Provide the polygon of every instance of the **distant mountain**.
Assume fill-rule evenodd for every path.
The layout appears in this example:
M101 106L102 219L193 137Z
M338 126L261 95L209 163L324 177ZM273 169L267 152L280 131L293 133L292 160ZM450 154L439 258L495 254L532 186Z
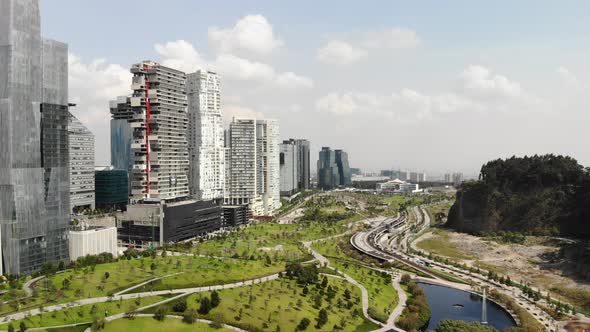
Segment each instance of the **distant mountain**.
M465 182L457 193L456 200L449 213L447 226L460 231L475 234L482 234L501 231L508 231L534 235L562 236L590 240L590 171L582 166L574 159L566 156L544 155L536 156L515 157L490 161L482 167L479 180Z

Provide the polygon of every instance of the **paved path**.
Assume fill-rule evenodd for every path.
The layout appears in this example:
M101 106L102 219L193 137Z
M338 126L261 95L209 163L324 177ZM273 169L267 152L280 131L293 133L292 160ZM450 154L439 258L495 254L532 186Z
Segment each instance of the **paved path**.
M365 318L380 326L384 325L382 323L374 319L368 314L369 302L368 292L366 288L361 284L351 277L341 271L336 271L340 274L349 282L358 287L361 291L361 297L363 314ZM322 266L325 266L333 270L337 270L335 268L330 266L330 263L328 259L311 248L311 244L322 241L344 236L348 234L348 230L347 232L337 235L329 237L324 239L320 239L312 241L303 242L304 247L319 261Z
M149 280L133 286L121 291L114 294L114 296L117 296L128 292L132 290L136 289L145 285L164 278L171 277L177 275L185 273L183 272L177 272L179 273L175 273L162 276L155 278Z
M66 303L53 305L45 307L43 312L51 312L79 306L110 301L133 299L140 297L141 298L158 295L172 295L176 294L180 297L194 293L234 288L252 285L277 279L279 277L279 273L263 277L234 283L219 285L208 286L168 290L146 292L131 294L125 294L109 297L100 297L83 299ZM41 313L38 308L8 315L2 318L2 323L25 318L25 316L33 316ZM172 299L166 299L149 306L154 306L168 302Z

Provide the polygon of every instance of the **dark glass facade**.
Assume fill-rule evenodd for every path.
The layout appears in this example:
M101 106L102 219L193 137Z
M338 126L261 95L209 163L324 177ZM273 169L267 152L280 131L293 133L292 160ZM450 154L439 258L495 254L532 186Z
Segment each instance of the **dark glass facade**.
M322 149L319 153L318 168L318 187L324 190L330 190L339 187L347 187L352 185L351 176L351 172L348 160L348 154L341 150L332 150L328 147L322 147Z
M128 202L128 172L125 170L101 170L95 172L95 193L96 207L101 209L110 211L119 210L125 210Z

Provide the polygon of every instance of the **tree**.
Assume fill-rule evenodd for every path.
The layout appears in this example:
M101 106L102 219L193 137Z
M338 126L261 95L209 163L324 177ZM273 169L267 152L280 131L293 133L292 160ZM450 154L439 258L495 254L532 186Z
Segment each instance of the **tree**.
M195 309L191 308L186 311L183 316L183 322L190 323L192 324L193 323L198 319L198 313Z
M346 300L350 300L351 298L351 293L349 289L345 289L344 293L344 297Z
M469 322L453 320L441 320L434 331L437 332L497 332L497 330L490 326L481 324L477 322Z
M296 329L297 331L301 331L306 330L309 325L312 322L307 318L303 318L297 326Z
M212 309L211 302L208 297L203 297L200 302L200 307L198 311L198 313L203 314L208 314L211 310Z
M62 282L62 289L66 290L69 289L70 285L70 281L69 278L65 278Z
M91 325L91 329L92 331L96 331L104 329L105 325L105 319L103 318L95 318L92 323Z
M219 305L221 300L220 299L219 293L215 290L211 293L211 298L210 305L211 303L211 308L215 308Z
M316 308L320 308L322 304L322 296L318 294L314 298L314 305Z
M167 313L167 308L166 310L165 306L161 306L157 308L154 314L154 318L159 321L163 321L166 317Z
M327 323L328 319L328 314L327 312L323 307L319 312L316 325L316 328L320 328Z
M13 327L12 323L10 323L7 328L7 331L10 332L15 332L14 325Z
M152 272L156 270L157 268L157 264L154 262L152 262L150 266L150 268Z
M20 332L23 332L27 330L28 328L25 322L23 321L21 321L19 325L19 328Z
M181 313L186 311L188 306L187 305L186 298L183 298L174 303L174 304L172 308L173 311Z
M107 271L108 272L105 272L103 277L105 281L106 280L109 279L110 275L111 274Z
M411 276L408 274L403 274L401 278L400 283L406 285L411 281Z

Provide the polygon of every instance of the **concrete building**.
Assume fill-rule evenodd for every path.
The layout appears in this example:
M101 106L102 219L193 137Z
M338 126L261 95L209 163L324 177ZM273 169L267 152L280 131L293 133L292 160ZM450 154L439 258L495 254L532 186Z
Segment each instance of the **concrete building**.
M209 200L217 200L222 199L225 185L225 155L223 122L221 108L221 85L219 76L215 72L205 71L199 71L187 75L188 120L188 140L190 167L189 172L189 187L191 195L196 199Z
M95 171L95 199L97 208L107 211L125 210L128 203L128 174L127 170L119 169L108 168L97 168Z
M133 132L133 141L131 145L131 151L134 156L133 167L131 174L131 197L134 202L147 201L169 201L183 199L189 196L188 179L189 160L188 155L188 144L186 136L188 128L186 85L186 76L183 72L163 66L153 61L144 61L132 66L131 71L133 75L132 85L133 93L130 99L130 104L133 114L129 122Z
M395 179L389 181L377 184L376 187L377 192L384 193L395 193L402 194L415 193L420 192L418 184L414 184L400 180L401 179Z
M248 204L254 216L269 216L281 206L280 198L279 141L278 143L279 132L278 123L274 120L260 120L245 118L234 118L226 135L228 152L226 159L227 176L226 181L226 191L224 201L225 205L237 205Z
M111 253L115 258L118 254L117 245L117 227L90 227L82 227L79 229L69 231L69 253L71 261L81 257L88 255L97 255L104 252Z
M190 239L219 229L223 226L221 218L222 212L220 206L211 201L186 200L182 201L162 204L158 203L129 205L126 212L119 214L117 219L118 245L122 247L132 247L140 249L153 248L168 243L172 243Z
M41 38L39 1L1 0L0 5L0 143L0 215L3 274L28 274L38 269L46 262L69 261L68 242L68 228L70 216L69 188L68 125L68 44Z
M296 146L297 156L297 189L301 191L306 190L310 188L310 180L311 176L310 169L310 142L305 139L292 139L283 141L283 144L293 144Z
M285 141L280 146L279 151L280 149L280 194L283 196L292 196L298 189L298 164L299 164L297 147L295 142Z
M69 155L70 179L70 207L74 213L86 209L95 209L95 180L94 167L95 157L94 136L74 115L70 113L68 127Z

